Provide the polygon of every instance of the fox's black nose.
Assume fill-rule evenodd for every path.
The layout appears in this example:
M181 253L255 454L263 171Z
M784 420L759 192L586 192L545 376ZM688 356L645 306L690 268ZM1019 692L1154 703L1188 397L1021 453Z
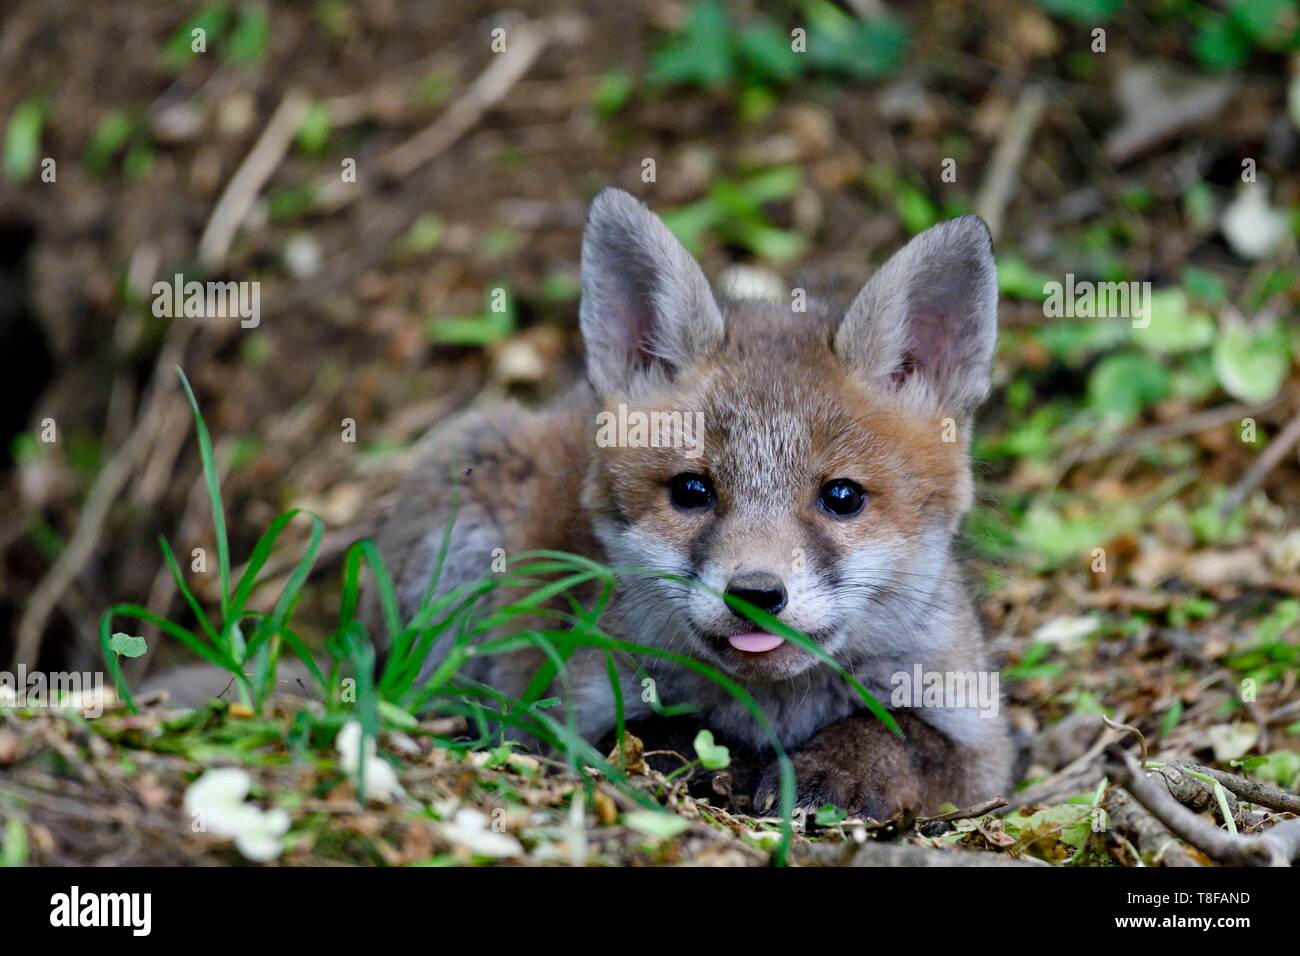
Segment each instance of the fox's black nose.
M787 593L781 580L773 574L765 572L751 572L737 575L728 584L726 590L727 594L745 601L771 614L779 614L787 602ZM740 617L745 618L744 614L735 607L731 607L732 612Z

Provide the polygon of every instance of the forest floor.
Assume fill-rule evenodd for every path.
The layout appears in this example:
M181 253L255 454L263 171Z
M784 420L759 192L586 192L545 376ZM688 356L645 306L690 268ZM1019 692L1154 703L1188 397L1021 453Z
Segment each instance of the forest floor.
M189 375L213 438L236 572L275 516L294 506L319 515L326 529L293 622L307 644L324 649L338 616L345 549L370 530L368 504L391 490L420 439L453 410L509 395L532 403L562 392L582 368L576 325L579 242L587 201L602 184L621 185L667 215L714 278L741 266L850 293L908 236L947 216L976 210L994 227L1002 298L996 378L973 448L980 498L961 541L1020 750L1016 785L1003 805L948 820L855 821L829 810L797 825L786 859L796 864L919 862L918 851L1038 866L1231 862L1236 849L1172 838L1118 785L1128 769L1111 745L1165 764L1154 777L1213 830L1258 835L1282 819L1300 780L1300 261L1300 104L1294 18L1262 23L1241 13L1102 12L1104 51L1073 3L914 3L897 18L863 20L819 0L782 7L667 2L561 5L525 0L494 16L475 0L373 2L78 5L28 0L7 5L0 42L0 115L8 116L0 190L0 438L0 659L39 663L43 671L103 671L99 615L123 600L190 627L194 619L156 547L161 534L181 557L217 545L193 421L173 368ZM63 709L0 707L0 863L232 864L259 852L197 827L185 795L211 766L242 768L250 799L239 826L285 828L276 857L283 863L438 864L459 861L769 864L780 851L781 819L752 817L699 789L699 771L667 778L625 753L618 784L506 748L456 748L465 728L437 720L385 719L378 743L402 793L361 807L337 749L338 715L288 697L259 710L223 698L195 712L143 695L135 715L116 704L92 720ZM153 281L180 272L261 282L260 323L161 321L150 310ZM1053 312L1047 287L1073 278L1150 284L1147 325ZM270 614L312 532L292 522L248 607ZM123 661L131 684L192 656L149 626L146 655ZM1221 798L1212 778L1171 769L1180 760L1233 774L1275 808ZM806 22L818 56L790 61L785 37ZM215 573L188 582L203 607L221 602ZM212 42L196 55L185 41L200 25ZM503 316L484 303L499 287L511 303ZM57 158L57 180L41 179L44 156ZM338 440L345 419L356 424L356 443Z

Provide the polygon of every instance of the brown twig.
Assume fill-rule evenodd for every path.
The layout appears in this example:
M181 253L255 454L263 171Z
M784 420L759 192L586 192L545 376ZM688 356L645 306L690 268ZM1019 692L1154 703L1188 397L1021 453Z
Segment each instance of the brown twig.
M214 208L198 244L198 259L210 271L217 271L224 262L232 242L261 190L283 158L299 129L310 104L309 98L301 90L291 89L282 99L253 148L233 176Z
M1210 823L1188 810L1171 795L1167 787L1155 785L1134 757L1116 746L1107 749L1106 775L1123 787L1173 834L1203 852L1218 863L1233 865L1266 866L1286 866L1300 854L1300 828L1289 827L1291 820L1259 836L1244 836L1227 832Z
M995 239L1000 233L1005 209L1015 182L1016 174L1023 162L1034 133L1038 126L1047 101L1046 93L1041 85L1035 84L1026 88L1020 95L1004 127L992 158L990 168L981 185L975 204L976 212L984 219Z
M1136 737L1140 746L1142 763L1145 763L1148 758L1148 745L1145 737L1138 728L1132 725L1121 723L1112 719L1103 713L1100 717L1106 726L1113 730L1130 734Z
M1255 404L1232 404L1216 406L1181 418L1122 435L1111 441L1094 444L1081 450L1075 458L1075 462L1085 462L1109 457L1136 448L1145 447L1173 439L1204 432L1267 410L1272 402Z
M967 808L956 810L930 817L919 817L916 822L919 825L931 822L942 821L949 822L976 818L1006 806L1008 802L1005 797L999 796Z
M1230 773L1188 761L1180 761L1175 764L1179 769L1187 769L1215 779L1226 789L1241 799L1274 811L1294 813L1300 815L1300 797L1271 786L1246 779Z
M1164 865L1174 867L1192 867L1201 865L1174 837L1163 824L1122 788L1112 787L1107 790L1103 805L1114 830L1132 840L1140 854Z
M1220 511L1221 516L1226 517L1250 495L1264 479L1300 441L1300 412L1297 413L1259 456L1243 476L1225 495Z
M472 82L468 89L429 126L391 149L379 162L379 171L386 177L394 179L403 178L448 150L490 110L501 101L534 64L558 30L550 21L530 21L509 29L505 52L493 55L491 64ZM362 195L355 183L345 184L335 173L318 183L315 193L318 207L330 211L338 210Z
M1271 709L1267 718L1270 723L1276 724L1300 712L1300 697L1286 704Z
M386 175L399 178L409 174L445 151L510 91L536 61L550 40L551 32L544 24L525 23L509 31L506 51L493 57L493 61L475 80L465 94L454 102L434 123L390 151L383 159L381 168Z

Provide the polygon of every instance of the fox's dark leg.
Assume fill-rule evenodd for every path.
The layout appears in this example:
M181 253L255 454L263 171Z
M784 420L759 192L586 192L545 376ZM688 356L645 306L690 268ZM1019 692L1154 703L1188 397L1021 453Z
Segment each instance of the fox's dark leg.
M963 807L998 794L973 792L981 775L975 771L976 754L958 745L908 711L892 712L906 739L898 737L876 717L865 709L826 726L790 755L796 775L796 808L811 811L830 803L851 814L883 820L905 810L934 811L946 801ZM755 794L755 807L759 810L777 807L780 790L779 766L773 761L766 769Z

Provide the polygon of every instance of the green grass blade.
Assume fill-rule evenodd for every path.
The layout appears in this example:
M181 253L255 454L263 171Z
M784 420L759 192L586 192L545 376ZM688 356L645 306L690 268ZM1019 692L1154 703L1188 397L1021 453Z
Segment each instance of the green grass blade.
M269 618L258 629L248 643L244 658L246 662L271 636L279 634L290 617L301 591L316 561L324 534L324 523L318 516L308 513L311 520L311 530L307 546L280 594Z
M113 610L109 609L101 615L99 629L99 643L106 665L113 680L118 696L132 714L138 713L131 691L122 671L118 654L111 647Z
M615 706L615 730L620 766L624 760L626 732L624 702L621 683L614 656L612 651L606 650L605 654L608 677Z
M316 660L300 637L286 624L281 631L282 635L292 651L299 657L307 668L312 677L319 683L323 691L328 689L328 681L321 671Z
M269 528L258 540L236 587L230 604L229 613L236 618L240 616L256 584L259 573L271 554L275 543L281 533L291 520L302 511L295 508L285 512L276 517Z
M176 370L188 399L195 421L204 476L208 491L212 514L217 552L223 631L230 625L230 568L229 547L224 512L212 442L188 379L179 365Z
M165 537L159 535L159 543L164 556L164 560L180 591L202 629L214 647L221 647L223 643L221 638L208 619L205 613L187 583L171 548Z

